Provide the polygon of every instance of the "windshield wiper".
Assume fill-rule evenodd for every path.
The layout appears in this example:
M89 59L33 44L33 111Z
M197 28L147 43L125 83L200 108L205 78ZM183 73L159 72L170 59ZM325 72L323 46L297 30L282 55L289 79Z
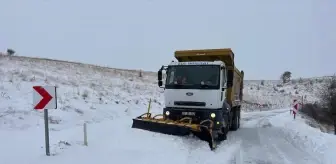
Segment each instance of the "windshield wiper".
M180 83L174 84L175 83L171 84L173 87L180 88L185 85Z
M210 85L204 83L202 84L201 82L200 87L203 88L209 88Z

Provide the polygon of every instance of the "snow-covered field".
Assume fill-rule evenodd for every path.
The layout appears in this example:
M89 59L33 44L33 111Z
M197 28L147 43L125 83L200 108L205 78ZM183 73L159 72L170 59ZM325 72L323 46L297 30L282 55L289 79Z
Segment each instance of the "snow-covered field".
M245 101L258 103L263 104L268 104L274 108L285 108L291 106L294 99L298 99L301 103L303 97L303 103L312 103L318 101L319 92L323 86L327 77L321 78L298 79L294 79L290 82L286 84L282 84L279 80L274 80L264 81L262 86L262 80L246 80L244 88L244 97Z
M163 105L162 89L157 87L156 74L149 72L142 72L142 77L138 77L140 71L106 68L83 64L32 58L0 56L0 155L1 163L7 164L72 163L95 163L99 164L108 163L152 163L156 161L160 163L227 163L294 163L336 163L330 158L336 143L334 136L308 126L301 117L294 121L289 113L289 108L293 99L305 96L305 101L312 102L316 100L316 92L321 82L317 80L312 83L308 80L282 86L276 81L265 81L263 86L260 81L245 81L244 91L245 111L256 111L254 112L244 112L242 126L239 131L230 133L229 139L221 144L215 152L209 151L207 144L192 138L184 138L147 132L131 128L132 118L146 112L149 99L153 99L151 112L160 113ZM32 110L32 85L56 85L58 89L58 110L49 110L50 135L52 156L48 157L44 156L44 134L43 113ZM89 146L83 146L83 122L88 123L88 132ZM266 108L259 108L254 104L269 104ZM283 108L282 110L270 110L268 109ZM260 111L264 109L269 111ZM305 157L308 161L304 161Z

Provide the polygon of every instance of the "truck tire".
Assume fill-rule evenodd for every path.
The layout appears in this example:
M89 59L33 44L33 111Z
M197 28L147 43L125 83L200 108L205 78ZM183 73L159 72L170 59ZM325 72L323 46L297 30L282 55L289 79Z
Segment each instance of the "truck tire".
M219 141L223 141L227 139L227 135L230 130L230 124L229 117L231 117L227 114L223 114L223 116L222 125L226 125L221 127L221 131L222 132L218 133L218 139Z
M238 118L238 130L240 127L240 113L239 111Z
M223 141L227 139L227 134L229 130L229 128L228 123L225 123L226 126L221 128L221 133L218 133L218 139L219 141ZM223 121L225 121L224 119Z
M235 131L239 128L240 124L239 126L240 122L239 115L236 109L235 108L233 115L232 123L231 126L230 130Z

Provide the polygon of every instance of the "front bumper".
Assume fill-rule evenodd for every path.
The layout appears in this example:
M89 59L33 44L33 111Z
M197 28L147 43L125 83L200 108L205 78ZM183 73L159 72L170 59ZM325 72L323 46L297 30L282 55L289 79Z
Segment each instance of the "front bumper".
M188 117L192 118L192 123L197 124L199 124L201 121L206 120L208 119L213 121L214 125L214 130L219 130L225 123L223 115L223 110L222 108L216 109L200 109L182 108L164 108L163 111L164 118L176 121L181 119L184 117Z

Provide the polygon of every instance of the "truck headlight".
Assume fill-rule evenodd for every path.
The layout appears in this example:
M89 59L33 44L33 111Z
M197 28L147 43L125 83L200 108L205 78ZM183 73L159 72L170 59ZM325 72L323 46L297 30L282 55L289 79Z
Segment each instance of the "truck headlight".
M210 117L211 115L211 118L215 118L216 116L216 114L215 113L211 113Z
M164 113L168 116L171 114L169 113L171 112L167 111Z

